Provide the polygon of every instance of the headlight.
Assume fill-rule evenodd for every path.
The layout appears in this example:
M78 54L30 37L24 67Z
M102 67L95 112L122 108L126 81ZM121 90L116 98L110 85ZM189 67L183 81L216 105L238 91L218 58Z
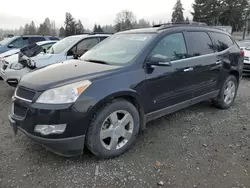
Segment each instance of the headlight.
M12 65L11 63L10 69L19 70L23 69L24 67L22 64L18 63L13 63Z
M55 104L62 104L71 103L75 102L80 95L91 85L91 82L88 80L83 80L85 81L78 82L60 87L56 88L50 89L42 93L40 97L37 99L36 103Z

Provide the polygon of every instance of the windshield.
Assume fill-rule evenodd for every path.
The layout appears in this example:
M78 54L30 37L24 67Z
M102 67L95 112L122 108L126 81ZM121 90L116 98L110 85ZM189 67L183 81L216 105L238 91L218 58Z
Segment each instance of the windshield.
M58 54L62 52L74 43L78 41L81 37L77 37L75 36L73 37L68 37L61 40L56 43L49 49L47 53L56 54Z
M80 59L87 61L95 62L104 62L107 64L112 64L123 65L128 63L136 57L155 35L156 34L116 34L106 39L102 42L83 55Z
M14 38L7 38L1 41L0 42L0 46L5 46L9 44L13 39Z

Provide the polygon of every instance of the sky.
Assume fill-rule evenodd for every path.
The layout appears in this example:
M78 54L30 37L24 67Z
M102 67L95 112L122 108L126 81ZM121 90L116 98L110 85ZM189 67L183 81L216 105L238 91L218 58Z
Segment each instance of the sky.
M5 29L11 29L18 28L26 23L29 23L33 20L37 26L47 17L56 22L56 27L61 27L65 18L65 13L70 12L75 19L80 19L84 27L91 29L95 23L103 25L109 24L113 24L117 13L125 9L132 11L135 15L137 20L143 18L151 22L154 21L157 23L161 20L165 22L170 21L173 7L177 0L155 0L151 1L139 0L73 0L44 0L40 1L36 0L1 0L0 17L0 28ZM182 0L184 11L184 16L192 17L190 13L192 10L192 4L194 0Z

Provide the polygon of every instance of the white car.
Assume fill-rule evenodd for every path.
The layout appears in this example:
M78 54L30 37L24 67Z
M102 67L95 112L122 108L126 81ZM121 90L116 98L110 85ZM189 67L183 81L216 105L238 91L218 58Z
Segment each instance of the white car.
M91 48L106 38L110 36L110 34L86 34L82 35L76 35L64 38L55 44L45 53L39 53L38 55L31 57L25 53L23 59L20 59L19 54L17 54L10 56L5 59L9 68L1 69L1 73L4 80L11 86L16 87L21 77L34 69L44 67L48 65L64 61L70 59L76 58L82 55ZM26 62L27 63L21 63L21 61Z
M245 48L244 51L244 62L243 69L243 73L248 73L249 75L250 71L250 46L249 46Z
M18 63L17 64L20 55L19 55L21 50L27 48L27 46L21 49L14 49L1 54L0 55L0 66L1 64L0 76L10 85L16 85L16 80L19 80L19 76L15 73L19 74L19 70L22 69L22 73L27 72L25 73L29 72L27 68L22 66L22 64ZM37 42L36 44L41 47L42 51L45 50L49 50L50 47L58 41L43 41L41 42Z

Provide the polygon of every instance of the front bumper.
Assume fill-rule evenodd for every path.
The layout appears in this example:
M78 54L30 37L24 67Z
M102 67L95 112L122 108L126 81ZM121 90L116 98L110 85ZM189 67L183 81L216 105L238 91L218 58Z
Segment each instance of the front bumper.
M12 98L13 102L11 112L9 119L10 123L14 129L14 134L19 130L25 134L26 136L40 144L49 150L59 155L64 156L74 156L81 155L83 152L85 139L85 135L88 127L88 119L86 111L84 111L88 109L79 109L73 104L55 105L51 105L39 104L27 101L22 100L15 96ZM67 124L65 131L61 134L53 134L45 136L35 132L34 131L35 125L44 125Z
M1 75L4 80L5 81L11 86L16 86L18 83L21 77L26 74L30 72L30 69L26 67L20 70L16 70L7 68L8 69L4 70L1 67Z
M243 73L250 73L250 64L248 64L244 63L243 68Z
M16 121L9 115L9 119L10 123L14 130L14 133L17 133L17 130L19 130L23 133L29 138L34 141L38 143L50 151L61 156L68 157L76 156L79 155L83 154L84 145L85 139L85 135L67 138L56 139L52 139L44 138L30 134L22 128L18 126Z

